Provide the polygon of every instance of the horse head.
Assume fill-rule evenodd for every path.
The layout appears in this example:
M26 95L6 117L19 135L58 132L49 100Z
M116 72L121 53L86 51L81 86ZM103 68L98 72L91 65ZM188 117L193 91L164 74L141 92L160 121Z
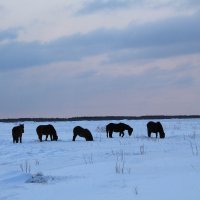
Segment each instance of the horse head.
M161 139L165 138L165 133L164 132L160 132L160 138L163 138Z
M165 138L165 132L164 132L162 124L159 122L157 122L159 134L160 134L160 138Z
M58 140L58 137L56 133L54 133L53 136L53 140L56 141Z
M24 124L20 124L19 126L21 130L22 133L24 133Z
M133 131L133 128L130 127L128 130L128 135L131 136Z

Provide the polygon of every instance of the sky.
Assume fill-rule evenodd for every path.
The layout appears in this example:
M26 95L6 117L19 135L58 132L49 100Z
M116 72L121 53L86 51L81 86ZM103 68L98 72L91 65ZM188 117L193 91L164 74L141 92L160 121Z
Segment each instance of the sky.
M37 117L66 117L89 116L120 116L125 115L130 116L153 115L183 115L200 114L200 0L194 0L33 0L5 0L0 0L0 118Z

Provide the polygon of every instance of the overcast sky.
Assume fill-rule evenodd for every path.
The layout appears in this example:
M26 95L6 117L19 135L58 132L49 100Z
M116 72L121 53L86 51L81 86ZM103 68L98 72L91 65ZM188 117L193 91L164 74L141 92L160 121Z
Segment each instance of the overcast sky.
M0 0L0 118L25 117L70 117L74 116L141 115L181 115L200 114L200 0L194 0L33 0Z

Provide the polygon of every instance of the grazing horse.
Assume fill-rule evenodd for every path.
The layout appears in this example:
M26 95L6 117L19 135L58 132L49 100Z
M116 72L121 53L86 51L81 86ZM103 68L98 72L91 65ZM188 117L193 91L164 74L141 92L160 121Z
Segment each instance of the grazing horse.
M24 124L21 124L18 126L13 127L12 131L13 143L16 143L14 142L18 143L20 139L20 143L22 143L22 133L24 133Z
M50 135L51 142L53 139L53 141L57 141L58 138L55 128L50 124L47 125L39 125L36 129L37 134L40 141L41 143L42 141L42 135L46 135L46 142L49 135Z
M160 138L165 138L165 134L161 123L159 122L153 122L151 121L147 123L148 138L149 137L151 137L151 134L152 132L156 134L156 139L157 137L159 132Z
M73 137L72 141L76 141L75 140L77 136L83 137L87 140L85 141L93 141L93 137L91 133L88 129L85 129L79 126L76 126L73 130Z
M133 131L133 128L126 124L122 123L114 124L115 123L110 123L106 126L107 138L109 135L109 138L112 138L112 133L115 132L119 132L119 136L123 137L124 135L124 131L127 130L128 130L128 133L130 137Z

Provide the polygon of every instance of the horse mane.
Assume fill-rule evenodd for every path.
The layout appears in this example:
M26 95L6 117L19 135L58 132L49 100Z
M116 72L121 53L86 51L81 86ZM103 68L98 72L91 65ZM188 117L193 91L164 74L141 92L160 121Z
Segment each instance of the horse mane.
M162 124L159 122L157 122L157 124L160 130L164 133L164 130Z
M49 124L48 123L49 128L50 126L53 131L54 131L53 134L57 134L55 129L53 125Z
M132 130L133 128L126 124L122 123L120 124L123 124L126 129L128 130Z

